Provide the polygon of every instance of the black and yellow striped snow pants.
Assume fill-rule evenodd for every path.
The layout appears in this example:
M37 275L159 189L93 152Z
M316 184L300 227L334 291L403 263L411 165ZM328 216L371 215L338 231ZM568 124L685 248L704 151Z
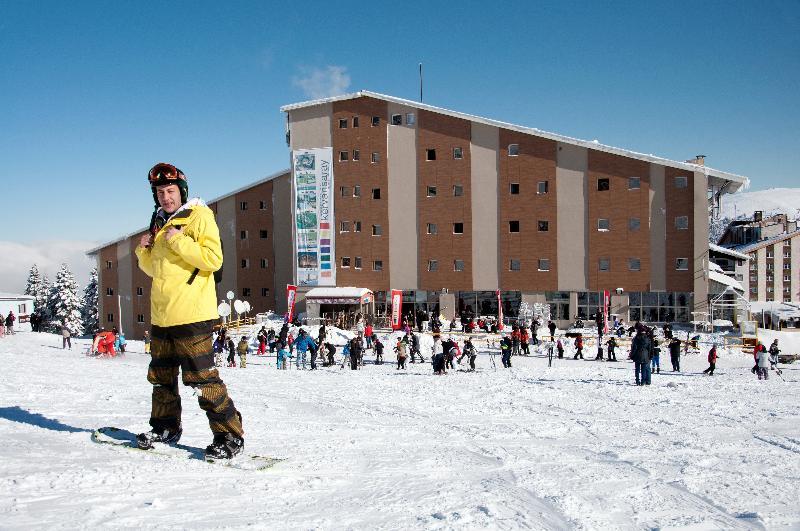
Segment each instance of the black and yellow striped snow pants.
M212 344L212 328L215 321L205 321L196 323L167 327L152 326L151 359L148 371L148 381L153 385L151 419L150 424L156 430L176 430L181 423L181 403L178 387L178 373L180 368L183 384L197 389L199 406L206 412L213 433L233 433L241 437L243 433L241 417L230 398L215 366Z

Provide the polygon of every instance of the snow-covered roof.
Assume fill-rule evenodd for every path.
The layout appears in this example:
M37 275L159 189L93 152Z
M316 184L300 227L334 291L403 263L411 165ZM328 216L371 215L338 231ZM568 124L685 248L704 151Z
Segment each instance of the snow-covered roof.
M729 286L734 289L743 294L744 290L742 284L733 278L718 271L711 269L709 271L709 280L719 283L726 286Z
M359 299L372 293L372 291L366 288L348 287L316 287L308 291L305 295L306 299L313 298L336 298Z
M800 229L785 233L756 242L732 247L732 248L741 253L749 253L769 245L772 245L796 236L800 236Z
M207 202L207 204L215 203L241 192L248 190L254 187L287 174L291 171L287 168L256 181L233 191L217 197ZM97 253L102 249L130 238L142 233L149 229L147 227L142 227L142 228L108 242L106 242L86 252L87 255L93 255Z
M0 300L33 300L36 298L31 295L18 294L10 293L0 293Z
M709 250L728 255L735 258L742 260L748 260L750 259L749 255L739 252L735 250L724 247L713 243L709 243Z
M749 186L749 178L743 176L717 170L703 165L671 160L650 154L645 154L602 144L597 141L587 141L541 130L459 112L414 101L364 90L356 92L342 95L285 105L279 109L283 112L289 112L293 110L329 103L365 97L369 97L449 116L532 135L560 142L667 166L684 169L688 171L698 172L732 182L739 185L731 188L728 192L734 192L740 188Z

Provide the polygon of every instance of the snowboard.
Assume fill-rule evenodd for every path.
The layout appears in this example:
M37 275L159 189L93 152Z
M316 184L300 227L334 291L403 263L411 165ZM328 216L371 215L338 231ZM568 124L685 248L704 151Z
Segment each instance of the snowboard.
M168 445L156 443L152 449L145 450L138 448L136 441L136 434L120 428L112 427L102 427L97 429L92 433L91 440L96 443L112 446L134 452L138 452L167 457L202 461L209 464L250 471L262 471L268 469L285 460L286 459L263 456L241 454L231 459L217 459L207 458L203 449L180 444Z

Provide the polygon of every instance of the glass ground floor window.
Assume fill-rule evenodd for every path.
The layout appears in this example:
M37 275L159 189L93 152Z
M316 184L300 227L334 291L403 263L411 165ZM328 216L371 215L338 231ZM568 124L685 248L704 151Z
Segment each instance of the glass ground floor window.
M438 316L440 311L439 304L439 297L440 293L437 291L415 290L404 290L402 297L402 311L401 315L409 317L409 322L415 325L417 321L427 321L429 316Z
M689 292L629 292L629 317L630 321L657 322L690 322L691 310L693 304L693 293Z
M461 291L456 293L457 303L457 315L464 315L470 317L497 315L498 313L497 295L495 291ZM500 295L503 306L503 311L504 317L517 318L521 301L521 292L517 291L501 291Z
M575 316L584 320L593 319L600 310L602 300L601 293L597 292L577 292L577 315Z
M570 320L569 301L570 292L566 291L561 291L559 292L545 292L546 303L550 306L550 314L552 320Z

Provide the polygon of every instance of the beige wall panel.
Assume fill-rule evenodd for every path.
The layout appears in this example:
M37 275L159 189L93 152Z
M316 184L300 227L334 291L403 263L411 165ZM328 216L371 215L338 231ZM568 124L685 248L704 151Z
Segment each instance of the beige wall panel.
M293 110L289 112L291 150L328 147L332 146L331 129L332 103Z
M558 290L563 291L586 291L588 282L587 257L588 242L587 225L587 184L588 150L582 147L559 143L557 150L556 186L557 194L557 244Z
M709 244L708 240L709 230L708 201L708 176L700 172L694 172L694 217L693 221L694 237L693 247L694 255L694 293L695 311L708 311L708 279L709 257Z
M417 113L414 108L388 103L388 115L400 114L404 116L403 125L388 127L387 134L388 208L389 226L383 231L389 233L389 257L390 287L394 289L415 290L419 287L418 266L417 186L416 126L406 124L406 113Z
M665 239L666 231L665 173L664 165L650 164L649 210L650 214L649 226L650 234L650 252L651 264L650 291L666 291L666 243Z
M472 215L473 239L472 249L473 269L473 290L496 290L499 286L497 225L498 221L498 170L499 132L498 128L473 122L471 126L472 131L470 148L471 156Z

